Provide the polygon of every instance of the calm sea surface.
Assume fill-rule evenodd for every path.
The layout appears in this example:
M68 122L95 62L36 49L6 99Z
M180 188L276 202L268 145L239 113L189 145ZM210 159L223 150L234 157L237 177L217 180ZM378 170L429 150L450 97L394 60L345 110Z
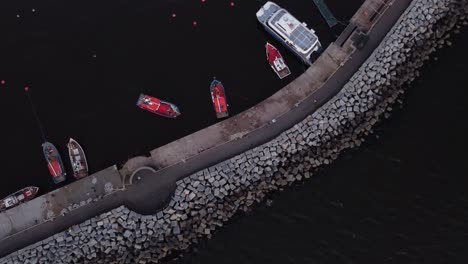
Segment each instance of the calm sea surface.
M40 132L23 90L28 85L48 140L57 145L67 165L65 144L69 137L76 138L85 148L92 171L123 162L129 157L146 153L150 150L217 122L210 101L208 86L214 75L225 84L233 115L239 113L271 95L302 72L304 67L287 52L281 49L293 72L290 78L279 81L264 60L264 43L272 40L257 23L254 14L263 2L250 0L237 0L232 8L229 1L186 1L176 0L146 1L114 0L90 1L25 0L0 2L0 78L7 82L0 87L0 115L3 143L0 197L27 185L38 185L44 193L56 187L49 176L42 156ZM211 240L203 242L194 251L170 262L184 263L468 263L468 243L467 142L468 93L466 83L466 70L468 35L458 37L453 47L440 52L438 62L429 64L424 71L424 75L409 92L405 107L378 128L378 138L373 137L360 149L346 153L336 162L305 183L274 195L272 207L262 204L251 213L236 217ZM324 45L333 40L335 32L330 31L311 1L298 0L276 1L316 30ZM134 104L140 92L148 93L179 105L183 114L179 120L168 120L139 110ZM330 8L340 20L348 20L362 1L329 1Z
M91 172L116 164L120 165L135 155L146 155L151 150L217 122L209 93L209 84L215 76L224 83L229 101L232 116L267 98L303 72L305 68L288 52L278 45L293 73L290 77L280 80L266 62L264 46L266 41L274 41L257 22L255 14L264 1L242 0L235 1L221 0L194 1L170 0L153 1L107 0L60 1L56 0L22 0L18 1L1 1L0 6L0 79L7 82L0 86L0 114L3 150L0 161L2 183L0 189L0 198L27 185L39 186L42 194L56 188L47 169L41 149L42 137L23 88L28 86L48 141L56 145L61 153L68 171L70 167L65 144L70 136L80 142L86 152ZM338 32L330 30L311 0L282 0L277 2L316 30L325 47ZM143 111L135 105L140 93L146 93L176 104L183 112L178 120L167 119ZM364 0L342 1L328 1L336 17L343 21L348 20Z
M468 98L466 62L468 58L468 30L462 36L458 36L452 48L443 50L438 55L438 62L432 62L423 70L423 75L410 90L405 101L405 107L379 126L377 136L371 137L363 147L344 154L334 164L319 172L315 178L273 196L271 208L262 203L251 213L236 217L210 240L202 243L192 252L170 263L205 263L257 263L281 264L290 263L306 264L321 263L468 263L468 191L467 134Z

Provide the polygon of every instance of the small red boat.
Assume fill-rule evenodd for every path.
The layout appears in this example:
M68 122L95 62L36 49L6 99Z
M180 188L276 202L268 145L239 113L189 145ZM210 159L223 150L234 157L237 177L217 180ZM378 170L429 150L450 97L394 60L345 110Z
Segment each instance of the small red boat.
M62 160L60 155L57 149L52 143L48 142L44 142L42 145L45 158L47 162L47 164L49 171L53 178L53 181L57 184L62 182L66 180L66 174Z
M266 45L266 56L269 63L272 69L273 69L280 79L282 79L287 76L291 74L289 67L286 65L282 56L276 47L267 42Z
M213 80L210 86L210 90L212 99L214 106L217 118L223 118L228 116L228 106L225 91L223 86L221 82L215 79L216 80Z
M178 108L178 107L171 103L163 101L154 97L148 95L140 94L139 98L137 102L137 106L145 110L162 116L171 118L175 118L181 114Z

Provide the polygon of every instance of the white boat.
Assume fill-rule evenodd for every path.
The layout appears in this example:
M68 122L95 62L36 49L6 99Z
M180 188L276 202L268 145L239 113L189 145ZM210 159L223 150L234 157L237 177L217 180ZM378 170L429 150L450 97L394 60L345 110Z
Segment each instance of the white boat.
M74 177L77 179L83 178L87 176L88 176L88 165L85 154L82 148L78 142L72 138L70 138L68 143L67 146L69 152L69 156L71 163Z
M258 20L270 34L300 58L304 62L309 65L311 65L311 55L315 52L320 52L321 48L321 44L314 30L307 28L306 24L299 21L286 10L271 1L268 1L257 11L256 16Z

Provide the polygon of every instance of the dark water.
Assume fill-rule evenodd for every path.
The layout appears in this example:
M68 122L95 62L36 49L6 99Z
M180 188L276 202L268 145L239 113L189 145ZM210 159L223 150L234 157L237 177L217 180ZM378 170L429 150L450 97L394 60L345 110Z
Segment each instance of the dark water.
M0 6L0 80L6 80L6 85L0 85L0 118L2 125L3 149L0 162L1 174L0 197L28 185L37 185L44 193L55 188L44 161L41 148L42 138L22 87L28 86L48 140L58 146L69 172L70 168L65 145L69 137L75 138L85 149L91 170L96 171L114 164L120 165L130 157L141 154L217 122L212 106L208 87L214 75L225 84L232 116L250 107L271 95L304 71L304 66L278 45L293 73L289 78L280 81L265 61L264 46L266 41L273 41L256 21L255 13L264 1L235 0L233 8L227 0L188 1L176 0L149 1L107 0L60 1L56 0L22 0L18 1L1 1ZM312 1L294 0L276 1L316 30L324 46L332 41L337 32L328 28ZM139 93L147 93L178 105L183 115L177 120L164 119L138 109L135 105ZM330 1L330 7L339 20L347 21L364 0L342 1Z
M458 37L453 47L440 52L436 63L431 62L424 70L423 76L410 90L405 101L405 107L378 127L378 139L374 136L361 148L342 155L337 162L323 170L314 178L300 185L274 195L272 207L262 204L251 213L237 217L210 240L199 245L197 249L172 263L267 263L272 264L301 263L468 263L468 194L467 129L468 99L466 62L468 58L468 30L463 35Z

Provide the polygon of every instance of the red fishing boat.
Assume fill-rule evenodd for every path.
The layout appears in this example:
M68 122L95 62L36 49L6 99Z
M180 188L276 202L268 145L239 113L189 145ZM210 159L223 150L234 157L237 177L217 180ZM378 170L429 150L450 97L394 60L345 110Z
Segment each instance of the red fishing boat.
M58 151L54 145L52 143L48 142L44 142L42 145L44 154L50 174L51 174L55 183L57 184L66 180L66 172L65 172L63 163L60 155Z
M42 125L41 124L33 103L32 98L29 93L29 87L25 87L24 89L27 93L28 98L32 108L41 132L44 142L42 145L43 152L49 171L53 178L53 180L56 184L62 182L66 180L66 174L62 160L60 155L56 147L51 143L46 141L46 138L42 129Z
M271 67L275 72L278 76L281 79L291 74L289 67L286 65L282 56L276 47L267 42L266 45L266 56L269 63Z
M140 94L139 98L137 102L137 106L143 109L152 113L171 118L175 118L181 114L178 108L178 107L171 103L163 101L157 98L148 95Z
M221 82L215 79L216 80L213 80L210 86L210 90L212 99L214 106L217 118L223 118L228 116L228 106L225 91L223 86Z
M9 209L18 205L24 202L28 201L32 199L37 195L39 188L34 186L31 186L24 188L10 195L5 198L0 200L0 212Z

